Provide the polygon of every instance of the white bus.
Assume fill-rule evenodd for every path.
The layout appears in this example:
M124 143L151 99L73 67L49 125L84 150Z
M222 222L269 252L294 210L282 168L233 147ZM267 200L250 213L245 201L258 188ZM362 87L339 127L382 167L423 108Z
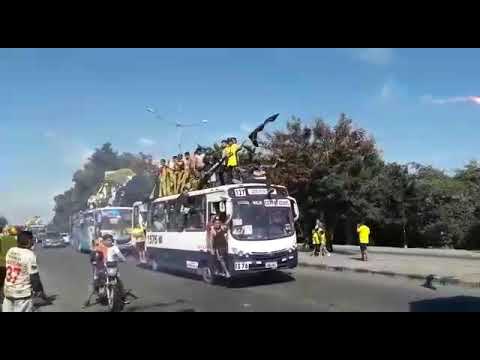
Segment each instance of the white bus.
M129 234L129 230L131 226L132 216L132 208L128 207L107 207L95 209L87 210L75 215L72 220L72 228L71 232L72 238L72 246L80 252L90 252L92 241L99 235L111 234L116 244L122 251L127 252L133 251L134 245Z
M261 184L233 184L191 192L184 196L174 195L157 199L151 203L148 212L146 239L146 255L154 270L161 267L187 271L202 275L206 282L210 283L223 276L216 265L216 259L209 251L211 247L207 238L207 224L212 215L218 215L227 224L228 230L227 239L228 245L227 266L233 278L245 274L282 269L291 269L297 267L297 242L294 224L299 215L297 203L288 193L285 187Z

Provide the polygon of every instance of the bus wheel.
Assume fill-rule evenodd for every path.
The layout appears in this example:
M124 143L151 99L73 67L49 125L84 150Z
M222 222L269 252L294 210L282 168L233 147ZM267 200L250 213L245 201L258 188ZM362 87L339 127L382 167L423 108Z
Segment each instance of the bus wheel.
M211 285L215 284L216 280L213 269L212 270L211 266L206 266L202 268L202 277L205 282L210 285Z

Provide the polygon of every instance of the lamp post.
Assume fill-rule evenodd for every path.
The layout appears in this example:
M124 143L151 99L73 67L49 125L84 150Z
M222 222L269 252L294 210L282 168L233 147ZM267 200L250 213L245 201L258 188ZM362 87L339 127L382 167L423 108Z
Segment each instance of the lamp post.
M182 153L182 140L183 128L191 127L202 126L208 123L208 120L202 120L198 122L192 123L182 123L178 121L174 122L170 121L165 121L158 113L153 107L147 106L146 108L147 112L149 112L153 114L158 119L176 127L178 130L178 138L179 138L178 142L179 152Z

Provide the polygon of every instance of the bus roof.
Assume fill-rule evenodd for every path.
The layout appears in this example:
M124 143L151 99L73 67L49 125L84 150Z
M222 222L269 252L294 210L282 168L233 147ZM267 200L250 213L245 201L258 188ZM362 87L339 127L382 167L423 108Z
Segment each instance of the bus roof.
M97 208L93 210L132 210L132 207L103 207L101 208Z
M263 183L242 183L240 184L234 184L226 185L215 187L199 190L195 190L187 193L190 195L200 195L213 193L218 192L227 192L231 189L245 187L267 187L267 184ZM179 194L169 196L161 197L154 200L153 203L171 200L177 199L181 195ZM271 187L274 187L286 189L283 185L273 185L272 183Z

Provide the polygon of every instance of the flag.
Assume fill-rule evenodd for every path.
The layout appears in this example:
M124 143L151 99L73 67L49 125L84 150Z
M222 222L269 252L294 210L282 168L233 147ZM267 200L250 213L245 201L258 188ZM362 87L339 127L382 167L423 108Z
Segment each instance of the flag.
M259 126L248 136L249 138L252 142L255 147L258 147L259 145L257 140L257 136L259 132L263 131L267 123L275 121L279 115L280 114L276 114L268 118Z

